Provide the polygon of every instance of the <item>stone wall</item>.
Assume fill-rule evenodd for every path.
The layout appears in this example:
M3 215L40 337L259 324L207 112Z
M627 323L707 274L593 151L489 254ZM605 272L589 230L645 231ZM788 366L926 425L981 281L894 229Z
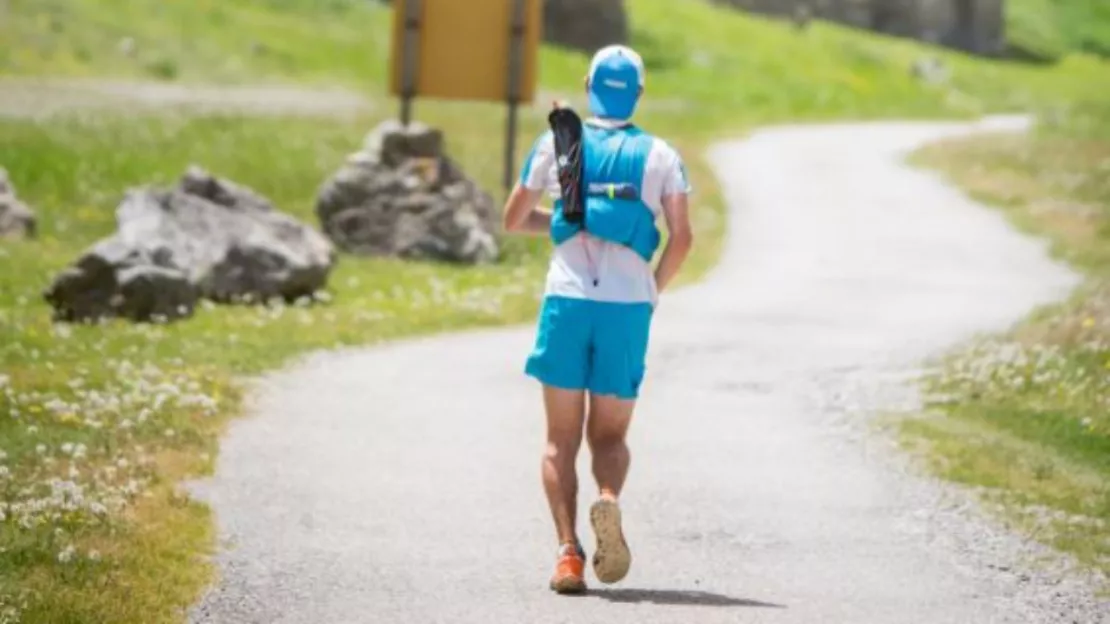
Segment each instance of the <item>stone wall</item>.
M591 53L607 45L627 43L629 36L629 25L623 0L544 0L544 37L548 42Z
M1000 55L1004 50L1003 11L1003 0L712 0L720 4L725 4L751 12L785 17L806 13L810 16L900 37L913 38L988 56Z

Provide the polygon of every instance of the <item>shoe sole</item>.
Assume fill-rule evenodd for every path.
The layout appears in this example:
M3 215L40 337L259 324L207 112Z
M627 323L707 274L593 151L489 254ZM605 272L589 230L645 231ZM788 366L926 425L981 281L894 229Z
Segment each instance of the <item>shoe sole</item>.
M602 583L611 584L623 579L628 573L631 562L631 554L624 537L621 525L621 512L616 502L609 500L599 500L593 504L589 513L596 539L596 549L592 561L595 574Z
M556 580L552 580L549 588L559 594L583 594L586 590L586 585L584 580L571 577L567 577Z

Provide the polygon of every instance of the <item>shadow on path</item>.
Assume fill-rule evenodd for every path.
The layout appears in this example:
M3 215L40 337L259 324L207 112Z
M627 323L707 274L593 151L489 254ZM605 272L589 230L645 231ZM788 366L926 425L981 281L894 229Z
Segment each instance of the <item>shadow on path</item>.
M661 605L683 605L725 607L747 607L786 608L785 605L763 602L749 599L737 598L709 592L690 590L660 590L638 589L624 589L620 590L591 590L588 594L611 602L624 603L637 603L648 602Z

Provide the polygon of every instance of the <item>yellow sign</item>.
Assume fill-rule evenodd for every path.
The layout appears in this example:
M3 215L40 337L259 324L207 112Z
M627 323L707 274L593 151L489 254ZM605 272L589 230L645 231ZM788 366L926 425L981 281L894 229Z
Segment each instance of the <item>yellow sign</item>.
M531 102L535 95L537 79L537 59L542 27L542 0L393 0L393 29L391 94L405 96L404 81L407 35L411 37L412 87L410 95L415 98L437 98L505 102L509 99L511 59L514 48L514 17L519 9L518 57L514 61L518 69L517 102Z

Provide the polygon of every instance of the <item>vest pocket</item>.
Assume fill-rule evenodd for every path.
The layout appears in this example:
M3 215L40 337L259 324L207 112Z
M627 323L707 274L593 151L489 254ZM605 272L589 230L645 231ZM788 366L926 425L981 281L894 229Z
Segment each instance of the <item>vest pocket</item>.
M586 197L586 227L589 232L599 237L616 243L631 244L633 239L640 213L643 209L639 202L605 197L594 197Z

